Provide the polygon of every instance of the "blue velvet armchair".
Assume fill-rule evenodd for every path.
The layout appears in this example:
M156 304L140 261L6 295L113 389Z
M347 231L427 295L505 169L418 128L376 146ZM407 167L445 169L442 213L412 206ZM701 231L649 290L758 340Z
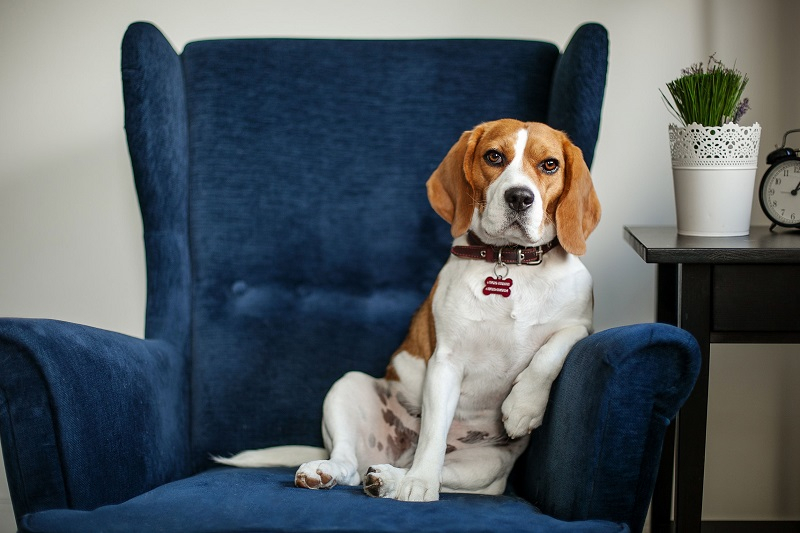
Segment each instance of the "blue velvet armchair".
M152 531L171 532L271 531L640 531L651 497L665 429L692 388L700 364L696 342L684 331L657 323L628 326L595 333L574 347L552 392L546 418L513 473L509 493L498 497L449 494L436 503L414 504L369 498L353 486L313 492L294 488L291 468L240 470L214 465L209 456L281 444L321 445L321 404L332 381L350 369L380 375L450 251L449 227L428 206L424 183L460 133L483 121L506 117L546 122L569 133L591 163L596 143L607 68L608 41L604 27L592 23L579 28L563 53L551 43L502 40L337 40L249 39L193 42L179 55L153 24L131 24L122 42L122 73L127 137L143 221L147 268L146 338L140 339L60 321L0 319L0 434L15 515L22 532Z

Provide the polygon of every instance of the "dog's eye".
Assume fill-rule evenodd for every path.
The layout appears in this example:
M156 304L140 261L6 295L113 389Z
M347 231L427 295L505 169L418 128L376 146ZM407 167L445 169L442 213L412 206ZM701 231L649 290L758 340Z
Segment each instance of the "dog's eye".
M488 150L484 155L484 159L489 165L494 166L502 166L505 160L504 156L499 152L495 150Z
M547 159L540 164L542 171L548 174L552 174L556 172L559 168L559 162L555 159L551 158Z

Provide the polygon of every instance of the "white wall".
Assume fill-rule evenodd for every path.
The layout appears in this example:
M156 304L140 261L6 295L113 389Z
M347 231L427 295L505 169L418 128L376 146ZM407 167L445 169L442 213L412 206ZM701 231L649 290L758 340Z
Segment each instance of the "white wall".
M717 51L717 57L750 73L751 111L743 122L759 121L764 128L761 159L787 128L800 127L798 39L792 32L799 21L793 0L679 0L660 2L633 0L563 1L507 0L411 0L403 2L368 0L297 0L290 2L267 0L106 2L102 0L60 2L1 0L0 11L0 316L52 317L142 336L145 276L140 222L125 144L119 66L120 41L127 24L137 20L153 20L179 50L190 40L214 37L265 36L346 37L501 37L547 39L563 46L579 23L598 20L608 28L611 41L609 76L601 131L593 172L605 213L585 259L596 280L596 328L654 320L654 267L644 264L622 240L623 224L675 224L666 127L670 120L657 92L683 68ZM712 360L709 453L705 511L708 518L800 517L800 427L793 407L800 404L798 348L763 347L715 347ZM0 532L11 527L6 489L0 487ZM767 223L755 202L754 223Z

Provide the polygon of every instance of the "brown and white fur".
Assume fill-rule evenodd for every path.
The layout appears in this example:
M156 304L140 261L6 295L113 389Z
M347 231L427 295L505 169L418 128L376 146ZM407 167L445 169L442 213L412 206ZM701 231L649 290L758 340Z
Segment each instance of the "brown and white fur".
M428 297L413 318L406 338L391 359L385 376L379 380L359 372L347 373L330 388L323 405L323 438L329 457L313 449L289 447L252 451L218 461L237 466L265 466L309 459L296 470L296 486L316 489L363 483L367 495L411 501L437 501L440 492L503 493L512 465L526 447L532 430L541 425L551 388L572 345L589 334L592 322L592 280L577 256L585 253L585 240L599 222L600 206L581 152L565 134L542 124L505 119L480 125L462 135L427 182L428 196L433 209L451 224L454 245L465 245L468 229L484 243L496 246L542 246L557 237L561 245L545 255L539 266L508 265L507 277L514 279L510 297L483 294L484 280L494 272L492 263L450 256Z

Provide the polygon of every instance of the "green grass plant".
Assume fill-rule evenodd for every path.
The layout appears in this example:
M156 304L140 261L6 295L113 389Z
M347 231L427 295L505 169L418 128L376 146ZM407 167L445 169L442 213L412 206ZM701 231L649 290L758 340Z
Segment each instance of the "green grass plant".
M706 126L719 126L729 122L738 123L742 116L749 108L749 100L741 98L748 81L747 75L734 68L726 67L712 55L707 64L697 63L683 70L680 77L667 84L668 91L672 97L674 104L660 91L666 104L673 114L686 126L696 123Z

